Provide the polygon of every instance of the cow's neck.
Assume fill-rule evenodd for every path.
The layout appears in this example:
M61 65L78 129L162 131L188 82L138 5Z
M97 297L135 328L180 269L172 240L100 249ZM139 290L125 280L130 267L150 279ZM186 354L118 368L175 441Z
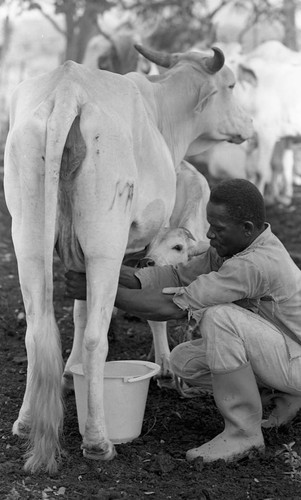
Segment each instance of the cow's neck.
M148 111L152 116L168 147L171 153L174 164L178 165L185 156L188 148L194 138L190 115L193 111L195 104L193 98L189 99L189 92L185 91L187 88L187 76L181 71L177 71L173 73L169 72L158 76L154 79L149 79L136 74L131 73L128 77L135 81L144 100Z
M157 111L158 127L163 136L172 156L175 165L178 165L184 158L190 144L194 138L191 123L191 114L194 108L194 102L189 102L189 96L173 91L172 87L176 88L185 88L184 82L179 82L179 87L176 82L167 80L162 82L154 88L155 98L157 106ZM180 77L180 75L173 75L172 78Z

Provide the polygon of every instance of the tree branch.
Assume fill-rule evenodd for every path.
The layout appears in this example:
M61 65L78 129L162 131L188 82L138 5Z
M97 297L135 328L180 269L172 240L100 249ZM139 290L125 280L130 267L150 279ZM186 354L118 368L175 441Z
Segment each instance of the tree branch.
M48 14L43 10L42 6L38 3L33 3L32 5L31 3L29 10L33 10L35 9L40 11L44 18L46 18L53 26L57 31L65 37L67 36L67 35L66 31L62 29L56 21Z

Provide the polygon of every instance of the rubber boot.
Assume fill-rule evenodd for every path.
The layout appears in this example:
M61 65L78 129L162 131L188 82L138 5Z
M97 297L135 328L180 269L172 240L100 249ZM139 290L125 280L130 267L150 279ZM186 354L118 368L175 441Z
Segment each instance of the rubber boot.
M301 408L301 397L299 396L281 392L274 392L269 402L272 402L275 406L272 411L267 420L262 420L262 427L267 428L279 427L279 426L287 424L295 417L297 413Z
M249 455L252 450L256 449L263 453L264 449L264 441L261 429L262 413L262 409L261 400L253 371L249 363L247 363L234 371L213 373L212 378L213 393L216 404L224 419L225 425L224 431L209 442L197 448L188 450L186 456L187 460L191 461L201 457L204 462L212 462L221 459L227 462L235 461Z

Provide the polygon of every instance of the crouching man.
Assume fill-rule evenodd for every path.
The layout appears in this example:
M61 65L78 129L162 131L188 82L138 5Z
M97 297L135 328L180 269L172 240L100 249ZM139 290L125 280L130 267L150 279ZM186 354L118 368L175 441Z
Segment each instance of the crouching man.
M216 404L224 419L225 425L224 431L210 441L198 447L188 450L186 456L189 461L201 457L206 463L221 459L231 462L247 455L252 449L264 450L264 442L261 427L279 426L290 421L301 407L301 271L294 263L282 244L265 221L265 210L263 198L255 186L246 180L236 179L222 182L212 189L207 209L207 218L210 225L207 235L210 241L210 248L185 265L154 267L139 269L121 266L120 281L115 306L145 319L161 321L185 318L198 322L202 338L180 344L172 351L170 360L173 371L189 385L212 390ZM67 276L67 293L71 297L85 300L86 288L85 275L69 272ZM269 395L264 401L273 401L275 406L267 421L262 421L262 394Z

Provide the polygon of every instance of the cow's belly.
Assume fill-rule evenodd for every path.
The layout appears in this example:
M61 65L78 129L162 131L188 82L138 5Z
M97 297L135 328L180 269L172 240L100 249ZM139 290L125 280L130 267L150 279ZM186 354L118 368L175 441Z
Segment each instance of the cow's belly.
M170 213L169 204L165 201L161 199L155 199L147 205L144 208L140 213L136 213L130 227L126 253L136 252L142 250L154 237L163 226L169 224Z
M176 196L176 175L174 166L166 161L162 168L155 172L151 170L152 174L148 180L144 179L142 183L141 177L138 180L138 195L132 212L132 216L127 245L127 253L138 251L146 247L162 227L169 227L170 219L174 207Z
M176 174L169 150L159 135L152 138L151 131L144 139L145 153L141 155L141 150L137 147L136 155L132 156L132 151L128 144L127 135L118 134L118 138L112 146L115 153L120 150L124 162L120 164L111 158L110 149L106 149L101 156L95 152L95 146L89 139L91 134L84 138L78 130L78 123L74 123L67 140L68 155L63 155L59 188L57 228L57 251L66 268L80 271L84 270L84 254L77 239L78 229L74 225L79 223L79 213L82 220L80 226L90 225L89 232L101 227L105 229L107 251L113 236L115 248L126 247L126 254L142 250L153 238L163 226L167 226L174 206L176 193ZM108 242L107 226L110 225L110 237ZM75 141L78 148L72 148ZM87 213L92 214L87 220ZM72 213L75 209L77 216Z
M129 233L126 251L126 254L138 252L146 247L162 227L169 225L170 211L170 205L169 200L155 199L144 207L141 213L136 213L129 228ZM79 243L73 223L70 214L59 212L57 224L57 237L56 250L60 258L66 269L72 269L81 272L85 272L85 263L84 254ZM117 228L112 227L111 231L117 230Z
M165 184L169 188L165 190L158 188L158 197L152 196L148 193L149 200L144 200L142 195L133 206L131 219L128 222L126 217L122 220L123 213L120 214L121 219L118 224L128 224L128 237L126 249L126 254L136 252L144 249L150 242L162 227L169 227L169 221L175 201L175 176L170 174L169 183ZM73 222L74 218L72 214L72 204L68 195L64 190L60 190L59 195L58 211L56 229L57 235L56 250L61 260L66 268L75 270L81 272L85 272L85 260L84 253L77 237L76 229ZM113 233L119 232L120 228L112 224L109 230Z

